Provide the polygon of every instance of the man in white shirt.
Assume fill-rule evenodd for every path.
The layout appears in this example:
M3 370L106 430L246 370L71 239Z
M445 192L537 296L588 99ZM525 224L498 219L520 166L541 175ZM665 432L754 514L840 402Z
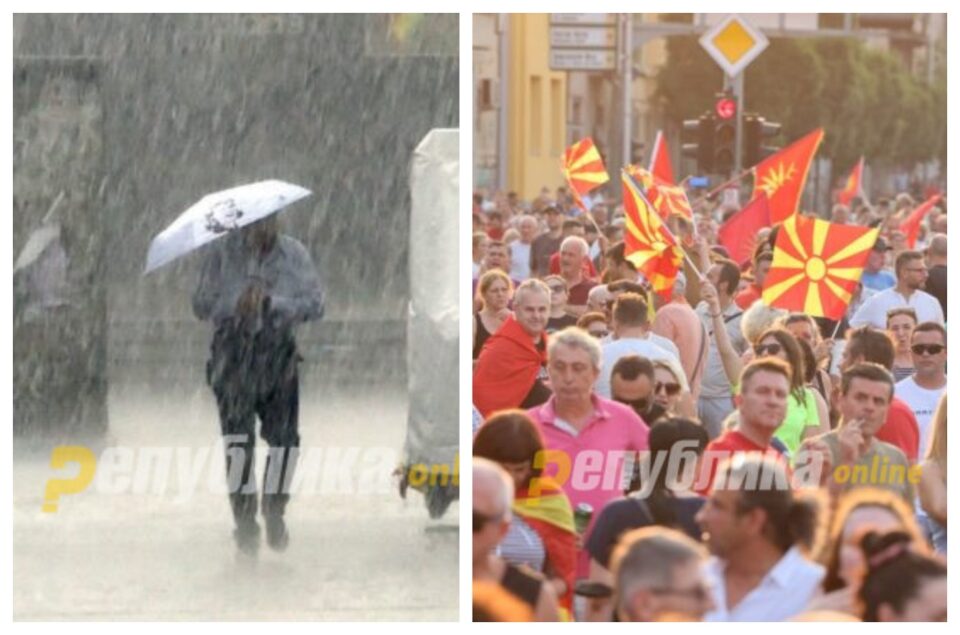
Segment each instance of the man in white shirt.
M704 621L750 622L755 621L782 621L801 613L819 590L825 570L801 554L801 548L811 546L816 526L816 508L809 502L795 497L785 468L781 461L760 455L739 455L720 465L709 498L697 515L708 548L713 556L705 567L705 576L711 584L715 609L705 614Z
M895 391L896 397L906 402L914 413L918 424L920 434L919 455L924 456L928 446L930 434L930 423L939 401L947 386L946 363L947 359L946 330L939 324L931 322L924 322L915 327L911 337L911 351L916 373L896 384Z
M632 293L624 293L616 301L613 308L612 324L616 340L604 344L602 351L602 368L596 386L596 392L607 399L611 398L611 375L613 367L621 357L633 354L652 360L660 359L671 360L679 364L678 355L667 351L647 338L649 325L646 302L640 295Z
M855 328L866 324L883 331L886 327L886 315L890 309L908 306L914 308L919 322L931 321L940 324L945 323L942 308L935 297L922 290L928 276L928 272L922 252L909 250L900 253L896 258L895 271L897 279L896 286L878 293L863 303L850 320L850 325Z
M528 215L522 215L518 220L517 224L521 237L510 244L511 252L511 261L510 276L515 280L522 282L531 276L530 260L532 242L536 236L538 227L535 217Z

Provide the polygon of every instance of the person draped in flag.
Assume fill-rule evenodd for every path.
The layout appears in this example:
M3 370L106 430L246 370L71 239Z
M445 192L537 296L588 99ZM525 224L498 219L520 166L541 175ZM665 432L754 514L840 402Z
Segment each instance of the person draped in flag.
M572 608L577 550L572 506L567 496L560 487L549 479L542 477L542 467L537 467L537 461L542 460L545 447L541 434L527 413L521 410L507 410L497 412L483 423L475 434L473 444L473 456L485 458L499 463L512 477L515 487L513 510L514 514L510 530L500 544L500 556L516 565L525 565L545 575L560 599L560 605L569 612Z
M550 290L541 280L528 280L518 286L514 294L514 311L486 342L480 352L474 369L473 382L474 404L484 416L501 409L535 406L546 401L550 395L549 389L544 385L546 342L545 331L549 314Z

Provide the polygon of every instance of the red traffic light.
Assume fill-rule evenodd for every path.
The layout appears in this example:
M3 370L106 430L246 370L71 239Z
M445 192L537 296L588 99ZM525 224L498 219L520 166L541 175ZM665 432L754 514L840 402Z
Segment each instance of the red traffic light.
M718 117L725 120L733 118L736 113L736 99L726 97L716 101L715 110Z

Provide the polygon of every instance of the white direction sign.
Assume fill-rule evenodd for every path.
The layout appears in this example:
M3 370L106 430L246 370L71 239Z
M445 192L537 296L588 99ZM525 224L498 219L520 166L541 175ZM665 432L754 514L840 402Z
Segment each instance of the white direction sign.
M578 71L582 70L601 71L616 70L616 59L614 50L576 49L550 49L550 66L552 70L569 70Z
M711 56L730 78L736 77L769 45L769 41L763 33L737 14L732 14L707 31L699 40L700 44Z
M604 26L607 25L612 26L616 24L616 14L612 13L551 13L550 18L551 24L586 25Z
M552 26L550 30L550 43L551 47L590 48L616 48L616 33L613 27L586 27Z

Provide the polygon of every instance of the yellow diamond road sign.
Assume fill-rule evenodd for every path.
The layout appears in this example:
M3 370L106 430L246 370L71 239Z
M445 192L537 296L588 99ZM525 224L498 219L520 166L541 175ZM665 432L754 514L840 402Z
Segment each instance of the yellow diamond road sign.
M701 45L721 67L729 77L736 77L748 65L769 45L769 41L764 34L738 15L734 14L724 19L705 33L700 40Z

